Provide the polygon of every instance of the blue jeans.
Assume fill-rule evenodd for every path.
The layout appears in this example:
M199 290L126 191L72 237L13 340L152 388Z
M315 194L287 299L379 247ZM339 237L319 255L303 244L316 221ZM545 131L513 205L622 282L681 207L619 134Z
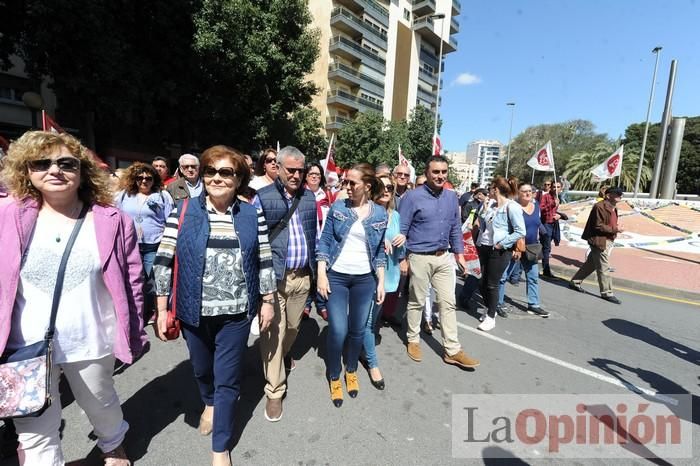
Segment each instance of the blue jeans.
M539 239L542 246L542 262L543 268L545 273L549 272L550 268L549 263L552 247L552 237L554 228L553 224L543 224L544 230L540 232L540 236Z
M155 306L155 286L152 274L152 270L159 243L150 244L144 243L139 243L139 251L141 256L144 273L144 284L143 288L144 300L144 309L143 313L145 322L147 321L153 313Z
M320 315L322 310L326 310L327 306L327 301L320 295L315 291L311 291L307 299L305 304L305 308L311 308L311 304L315 302L315 307L318 314Z
M514 265L508 278L509 281L518 283L521 279L522 269L521 263L519 261L515 261Z
M331 290L327 304L329 318L328 322L327 349L327 366L329 375L332 380L340 379L343 348L347 339L346 372L353 372L357 370L359 355L363 345L365 331L376 290L377 282L374 274L353 275L340 273L330 270L328 274L329 285Z
M202 400L206 406L214 406L212 441L212 452L225 452L231 450L234 431L235 409L239 397L244 366L244 356L250 330L250 322L246 313L236 315L225 315L201 318L199 326L195 327L182 323L183 335L187 344L195 378L198 384Z
M537 261L529 261L523 256L520 261L515 261L511 260L510 264L504 272L499 284L499 306L504 304L505 290L505 284L512 271L515 266L516 262L520 262L526 275L528 306L540 306L539 289L538 281L539 277L538 265Z
M376 352L375 339L375 333L377 326L378 319L382 312L382 305L376 303L374 299L369 317L368 317L364 335L364 341L363 345L369 368L374 368L378 367L378 360Z

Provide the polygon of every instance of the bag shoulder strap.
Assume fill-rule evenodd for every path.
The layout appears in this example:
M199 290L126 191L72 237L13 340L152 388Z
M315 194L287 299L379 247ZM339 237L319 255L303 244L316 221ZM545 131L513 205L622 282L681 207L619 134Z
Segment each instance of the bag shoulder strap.
M269 235L269 241L270 243L285 229L287 225L297 208L300 202L303 192L294 196L291 206L281 221L277 224Z
M178 268L177 249L174 254L173 263L172 283L171 290L171 306L174 307L177 286L178 276ZM189 202L189 198L185 198L181 204L181 210L179 215L178 226L178 241L179 239L179 233L182 227Z
M78 234L84 222L89 206L85 203L74 226L63 253L57 274L54 290L49 324L44 339L48 341L52 340L55 332L55 326L58 308L60 301L66 267L68 259Z

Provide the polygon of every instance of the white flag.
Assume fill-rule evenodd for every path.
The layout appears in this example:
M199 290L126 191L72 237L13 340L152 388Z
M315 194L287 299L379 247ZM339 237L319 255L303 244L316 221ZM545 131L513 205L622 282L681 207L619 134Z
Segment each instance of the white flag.
M527 165L536 170L541 171L555 171L551 141L549 141L540 149L528 160Z
M603 181L615 177L620 176L622 167L623 149L624 145L621 145L613 154L602 163L590 170L592 177L595 182Z

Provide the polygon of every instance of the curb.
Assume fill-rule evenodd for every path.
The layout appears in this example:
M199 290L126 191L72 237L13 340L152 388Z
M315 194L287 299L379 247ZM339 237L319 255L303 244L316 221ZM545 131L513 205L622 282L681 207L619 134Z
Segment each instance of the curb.
M649 283L636 281L628 279L613 277L613 288L616 285L627 288L657 294L661 296L666 297L691 301L691 304L700 306L700 292L695 292L687 290L675 289ZM578 268L555 264L550 264L550 268L558 273L562 275L561 279L568 281L570 277L575 274Z

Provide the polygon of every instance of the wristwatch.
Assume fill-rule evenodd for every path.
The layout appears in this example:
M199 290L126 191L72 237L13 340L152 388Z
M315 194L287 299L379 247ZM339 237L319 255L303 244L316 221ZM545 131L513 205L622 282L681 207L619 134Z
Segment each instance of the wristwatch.
M269 300L263 299L262 302L268 304L274 304L274 300L272 299Z

